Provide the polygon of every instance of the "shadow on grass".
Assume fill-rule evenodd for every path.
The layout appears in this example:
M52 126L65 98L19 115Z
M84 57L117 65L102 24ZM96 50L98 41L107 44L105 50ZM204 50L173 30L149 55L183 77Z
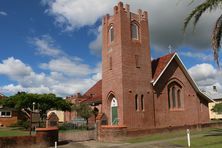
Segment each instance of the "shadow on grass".
M71 140L61 140L63 141L60 141L59 140L58 145L62 146L60 145L66 145L70 143L70 142L74 142Z
M214 129L210 131L205 135L204 134L205 137L210 136L222 136L222 129Z

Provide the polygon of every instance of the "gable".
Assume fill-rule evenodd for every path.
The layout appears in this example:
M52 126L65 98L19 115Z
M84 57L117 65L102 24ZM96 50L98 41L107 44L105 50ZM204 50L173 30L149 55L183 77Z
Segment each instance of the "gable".
M182 62L177 53L173 53L173 55L171 54L165 55L167 56L160 57L158 61L163 61L159 63L161 64L156 64L156 68L154 64L152 67L155 67L154 72L152 83L154 87L157 83L159 83L160 78L164 76L162 75L165 73L167 73L167 69L172 62L175 61L179 68L180 68L184 75L192 86L197 94L198 94L204 98L209 101L214 101L207 96L203 93L201 92L197 85L188 72L185 66ZM169 70L168 72L170 72ZM153 64L153 61L152 63Z

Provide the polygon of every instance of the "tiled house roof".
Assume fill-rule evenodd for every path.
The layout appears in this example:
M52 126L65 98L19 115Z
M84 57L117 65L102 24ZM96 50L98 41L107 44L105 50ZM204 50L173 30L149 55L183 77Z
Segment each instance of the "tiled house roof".
M101 102L102 100L102 80L99 80L96 84L89 89L83 96L83 98L86 98L81 101L82 102L86 103Z
M153 60L152 61L152 74L153 80L156 80L163 71L166 66L174 55L176 53L171 53Z

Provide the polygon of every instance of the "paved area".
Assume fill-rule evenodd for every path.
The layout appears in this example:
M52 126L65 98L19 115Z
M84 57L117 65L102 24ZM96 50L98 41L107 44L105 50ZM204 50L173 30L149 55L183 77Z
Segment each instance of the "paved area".
M68 144L60 145L57 147L62 148L181 148L181 146L173 145L169 145L169 143L167 142L179 139L183 139L186 137L177 137L179 138L174 138L165 140L155 141L148 142L134 143L133 144L129 143L116 143L100 142L92 140L91 141L77 142L69 142Z

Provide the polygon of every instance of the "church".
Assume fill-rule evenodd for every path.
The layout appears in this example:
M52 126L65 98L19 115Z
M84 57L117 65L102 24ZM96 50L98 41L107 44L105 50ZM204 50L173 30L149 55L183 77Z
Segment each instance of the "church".
M148 22L148 13L139 9L137 13L130 12L129 4L124 6L122 2L119 2L117 6L114 7L112 16L108 14L103 18L102 26L102 35L103 39L102 46L102 79L93 86L84 96L89 96L89 98L83 101L101 100L102 104L99 116L105 120L101 122L103 130L107 128L113 128L124 127L127 131L134 130L140 130L161 128L174 127L178 127L190 125L198 125L210 122L209 121L209 117L208 102L212 100L201 92L195 82L189 74L186 68L177 53L171 53L156 59L151 60L150 49L150 40Z

